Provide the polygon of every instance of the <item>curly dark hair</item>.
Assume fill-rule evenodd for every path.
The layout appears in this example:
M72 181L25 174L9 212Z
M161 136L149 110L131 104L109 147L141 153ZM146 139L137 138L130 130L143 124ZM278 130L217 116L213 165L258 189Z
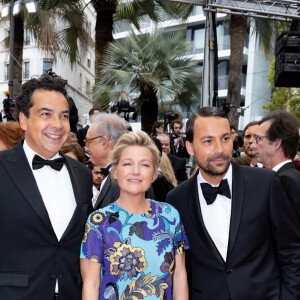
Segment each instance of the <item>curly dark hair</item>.
M66 85L66 81L61 78L60 76L54 77L50 75L45 74L38 78L33 78L22 85L21 91L20 95L16 99L16 106L17 116L22 111L28 119L30 114L30 109L34 104L32 101L32 95L35 90L41 89L49 91L55 91L59 92L65 96L68 103L70 107L70 105L67 94Z

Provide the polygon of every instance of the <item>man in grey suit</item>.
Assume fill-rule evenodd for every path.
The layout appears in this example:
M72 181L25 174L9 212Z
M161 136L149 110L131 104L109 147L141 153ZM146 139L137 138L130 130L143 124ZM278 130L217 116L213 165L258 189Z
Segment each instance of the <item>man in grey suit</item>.
M119 138L126 132L126 121L115 114L99 113L92 118L92 123L87 133L85 141L85 150L90 153L91 160L93 164L101 167L102 168L106 168L108 175L101 183L99 196L94 206L94 210L104 207L118 199L120 192L118 185L110 176L110 154Z
M286 194L298 216L298 220L300 220L300 173L296 168L292 160L297 153L299 141L299 122L295 116L288 112L278 111L267 115L260 121L258 131L256 136L256 140L251 146L252 149L257 152L257 160L265 166L266 168L271 169L277 173L285 189Z

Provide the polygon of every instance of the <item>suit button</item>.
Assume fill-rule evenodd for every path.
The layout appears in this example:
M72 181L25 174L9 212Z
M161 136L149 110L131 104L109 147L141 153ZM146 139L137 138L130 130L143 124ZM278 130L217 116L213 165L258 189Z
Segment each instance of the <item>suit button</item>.
M225 273L227 274L231 274L232 273L232 269L226 269Z
M56 250L60 250L60 244L57 244L56 249Z
M57 276L55 274L51 274L50 278L53 280L55 280Z

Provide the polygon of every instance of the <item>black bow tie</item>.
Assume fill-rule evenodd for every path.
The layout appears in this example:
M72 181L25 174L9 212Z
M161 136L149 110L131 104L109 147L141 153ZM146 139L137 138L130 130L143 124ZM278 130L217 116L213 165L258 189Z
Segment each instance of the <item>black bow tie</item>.
M50 166L52 168L57 171L60 171L62 168L65 161L64 157L62 157L52 160L46 160L41 157L37 155L35 155L33 159L32 164L33 170L39 169L46 165Z
M100 168L101 173L105 176L108 176L110 172L111 164L108 165L108 166L104 168Z
M227 179L225 179L221 181L218 187L212 187L210 184L206 183L202 183L200 184L202 189L203 195L208 205L212 204L215 200L217 196L217 194L223 195L230 199L231 197L231 195Z

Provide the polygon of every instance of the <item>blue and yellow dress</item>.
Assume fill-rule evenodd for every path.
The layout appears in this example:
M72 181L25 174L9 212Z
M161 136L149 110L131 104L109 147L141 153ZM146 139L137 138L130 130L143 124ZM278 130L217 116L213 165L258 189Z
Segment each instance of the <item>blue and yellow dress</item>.
M126 211L114 203L92 213L87 220L85 232L81 247L80 258L86 258L101 264L101 278L100 299L118 300L153 299L172 300L172 277L174 269L175 256L183 253L189 246L178 211L170 204L158 202L149 199L150 203L150 210L143 214L133 214Z

